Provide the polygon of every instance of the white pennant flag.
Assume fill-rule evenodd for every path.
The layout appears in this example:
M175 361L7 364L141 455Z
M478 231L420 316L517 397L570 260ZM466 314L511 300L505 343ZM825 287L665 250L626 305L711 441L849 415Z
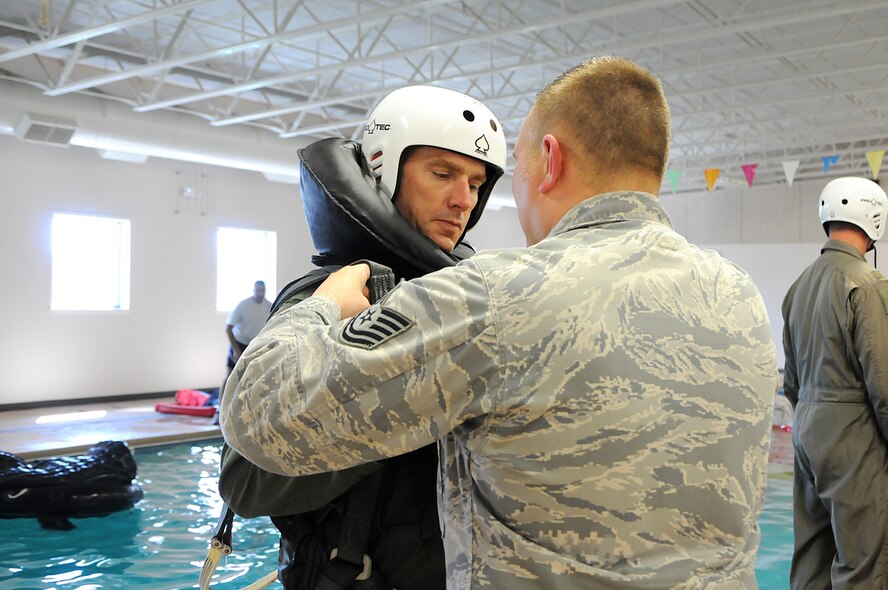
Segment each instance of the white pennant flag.
M799 160L795 160L791 161L784 161L782 164L788 184L791 188L793 182L794 176L799 166L800 162Z

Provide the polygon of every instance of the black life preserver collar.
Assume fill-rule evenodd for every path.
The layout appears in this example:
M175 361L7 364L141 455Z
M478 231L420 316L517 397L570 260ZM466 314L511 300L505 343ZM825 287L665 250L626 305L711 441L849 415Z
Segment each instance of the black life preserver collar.
M377 188L366 171L360 145L354 141L332 138L318 141L300 150L302 202L307 222L317 253L311 260L318 266L347 264L359 259L369 259L392 268L400 278L412 278L453 265L474 253L473 249L462 240L451 253L444 252L432 241L417 231L398 214L392 202L385 193Z

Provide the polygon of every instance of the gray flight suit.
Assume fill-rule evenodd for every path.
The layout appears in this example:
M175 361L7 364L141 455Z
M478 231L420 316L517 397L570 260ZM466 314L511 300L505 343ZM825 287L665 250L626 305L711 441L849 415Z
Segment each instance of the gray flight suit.
M807 268L789 290L783 304L785 365L784 392L795 408L793 438L795 450L794 501L794 551L791 573L792 588L888 589L888 279L870 266L858 250L845 242L829 240L817 260Z
M439 440L439 504L451 590L482 588L522 589L755 588L754 563L760 537L757 520L763 501L776 368L774 349L764 302L748 275L713 252L698 249L674 232L658 200L649 194L622 192L589 197L566 214L543 241L532 247L483 252L460 264L399 285L378 304L343 322L337 305L328 298L315 296L272 318L235 367L222 405L226 441L247 459L272 472L299 475L341 469L400 454Z

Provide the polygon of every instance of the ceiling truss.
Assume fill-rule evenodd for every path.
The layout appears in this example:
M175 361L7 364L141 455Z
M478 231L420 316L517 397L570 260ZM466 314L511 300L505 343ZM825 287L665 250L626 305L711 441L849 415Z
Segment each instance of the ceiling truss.
M841 155L830 173L867 173L865 152L888 143L888 85L888 1L770 0L614 0L591 3L579 0L189 0L0 0L0 77L36 86L50 97L76 93L123 102L139 113L168 109L202 118L210 127L254 126L283 137L358 136L369 111L386 92L407 84L435 84L466 92L485 102L499 117L511 144L538 91L561 72L593 54L616 53L636 60L662 78L673 115L672 165L685 169L682 191L705 188L703 168L721 168L727 178L741 177L740 164L759 163L757 182L784 182L781 161L800 159L799 178L823 176L822 156Z

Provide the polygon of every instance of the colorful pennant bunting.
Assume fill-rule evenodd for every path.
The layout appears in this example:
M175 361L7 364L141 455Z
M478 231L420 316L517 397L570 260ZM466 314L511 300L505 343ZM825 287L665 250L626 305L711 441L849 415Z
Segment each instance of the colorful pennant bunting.
M741 165L746 178L749 187L751 187L753 183L755 176L756 170L759 164L749 164L745 165Z
M720 169L716 168L711 168L709 169L705 169L705 174L709 190L711 193L714 189L714 186L717 180L720 173Z
M787 181L788 184L791 188L795 174L799 166L800 162L799 160L794 160L792 161L784 161L782 164Z
M866 156L874 179L878 179L886 149L866 151ZM796 174L800 165L800 160L789 160L781 162L788 186L792 186ZM713 191L720 174L721 168L708 168L704 170L709 192ZM666 176L674 194L677 190L679 181L682 176L682 171L677 169L666 170ZM741 166L749 187L753 185L759 164L746 164ZM828 172L831 166L837 165L842 155L836 154L822 157L824 172Z

